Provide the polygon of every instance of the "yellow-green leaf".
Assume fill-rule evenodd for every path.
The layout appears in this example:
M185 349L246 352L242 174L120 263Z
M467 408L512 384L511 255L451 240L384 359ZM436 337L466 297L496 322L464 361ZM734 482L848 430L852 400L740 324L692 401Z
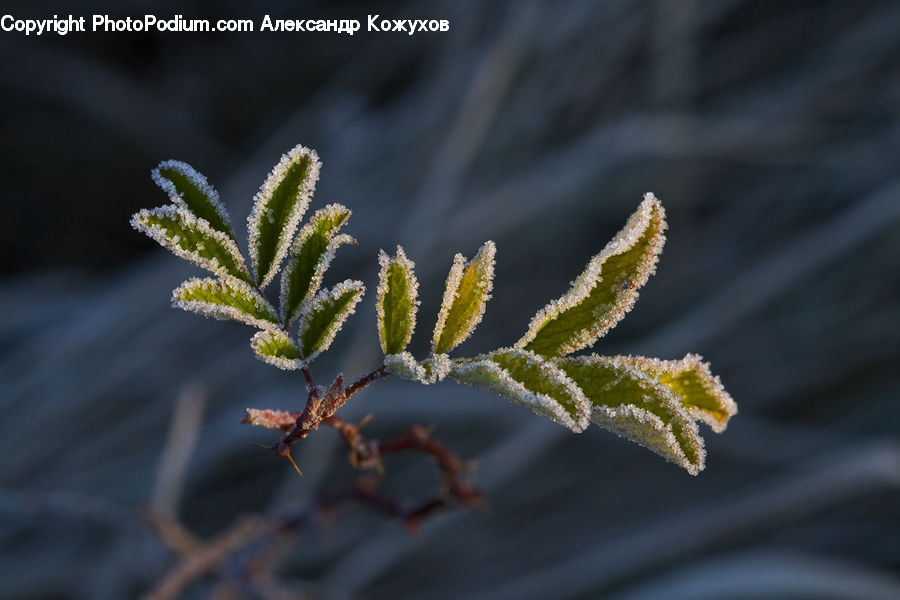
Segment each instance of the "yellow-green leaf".
M515 345L545 356L563 356L591 345L619 322L633 306L638 296L638 289L643 286L654 271L665 240L664 233L666 226L664 209L652 194L647 194L636 212L632 214L625 226L601 252L594 256L566 294L557 300L551 302L534 316L526 333Z
M619 356L609 359L619 364L632 366L651 376L670 389L676 396L692 417L710 426L714 432L721 433L726 429L729 419L737 413L737 405L722 384L719 378L711 373L708 363L702 361L701 356L689 354L680 360L662 360L651 358L628 356Z
M218 319L228 319L248 324L263 329L270 328L277 324L278 318L274 308L258 292L245 282L216 280L211 278L191 278L174 290L172 300L173 306L185 310Z
M336 285L330 290L324 289L318 293L301 319L299 334L301 355L305 360L310 361L328 348L348 317L354 312L365 291L365 286L359 281L347 280Z
M487 241L472 260L467 262L464 256L456 254L448 276L442 303L433 335L433 353L439 354L448 353L469 337L482 319L493 283L496 248L492 241Z
M671 390L637 368L606 357L592 355L554 359L554 363L580 387L592 405L592 421L651 450L696 476L705 466L705 449L696 424Z
M391 258L382 251L379 256L380 269L376 305L379 337L384 355L396 354L403 351L411 339L416 323L418 283L414 273L414 263L406 257L402 247L398 246L395 258Z
M251 340L251 346L257 357L264 362L285 370L295 370L303 366L299 351L290 338L284 331L278 328L273 328L268 330L257 332Z
M247 282L251 280L240 251L234 241L226 234L211 227L208 222L196 218L192 213L182 206L168 205L150 210L144 209L135 214L130 222L135 229L144 233L180 257L206 269L225 280L229 278Z
M160 163L152 172L152 177L155 183L166 192L174 203L187 209L197 217L208 222L211 227L228 235L232 240L236 240L227 210L221 201L217 192L208 182L206 177L185 162L174 160L168 160Z
M312 299L319 290L325 273L329 267L338 247L345 243L355 243L354 239L347 234L336 235L341 227L348 219L352 211L341 205L333 203L316 212L307 224L303 226L291 248L289 260L281 278L281 308L286 324L299 314Z
M582 431L589 424L590 406L584 393L566 373L555 365L526 350L512 348L503 349L471 359L459 359L452 362L450 376L458 381L488 390L529 407L536 413L545 416L577 432Z
M249 244L251 261L260 287L268 285L278 272L303 215L307 209L319 175L320 162L315 151L299 145L281 157L281 161L272 170L255 197L253 207L248 219Z

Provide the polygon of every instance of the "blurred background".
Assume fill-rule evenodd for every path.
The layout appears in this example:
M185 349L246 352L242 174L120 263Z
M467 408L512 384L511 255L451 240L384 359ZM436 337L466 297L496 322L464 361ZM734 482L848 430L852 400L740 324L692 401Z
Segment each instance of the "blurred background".
M0 32L0 262L0 407L0 597L128 599L148 590L176 561L133 516L150 505L168 507L201 537L217 534L240 514L296 509L356 478L337 434L323 429L296 447L304 478L250 442L271 444L278 435L238 424L245 406L297 409L305 390L299 377L256 362L248 346L249 328L169 309L170 289L197 272L128 227L132 212L167 201L148 173L162 158L191 162L219 189L240 232L256 189L283 152L300 142L317 149L324 165L312 208L339 201L355 211L347 229L360 243L341 251L326 281L356 277L374 290L377 250L402 244L417 265L422 303L413 351L423 355L453 253L472 255L486 238L499 245L495 293L479 331L457 353L469 355L518 340L533 313L562 292L650 190L664 201L670 226L665 253L632 313L593 349L674 359L695 351L709 360L741 408L723 436L705 430L708 469L696 477L597 427L577 435L490 394L448 382L427 388L390 378L359 395L340 413L350 420L374 413L367 434L384 437L421 422L474 466L489 509L439 515L411 537L398 522L354 508L303 529L277 567L279 597L388 598L900 598L900 343L900 2L699 0L379 3L273 2L260 12L236 1L100 5L77 1L1 5L18 19L62 14L210 18L356 18L449 18L448 33L82 34L34 37ZM313 365L322 382L339 370L353 378L380 362L371 292L328 354ZM427 459L388 461L383 487L412 495L439 483ZM191 585L185 597L208 598L232 572Z

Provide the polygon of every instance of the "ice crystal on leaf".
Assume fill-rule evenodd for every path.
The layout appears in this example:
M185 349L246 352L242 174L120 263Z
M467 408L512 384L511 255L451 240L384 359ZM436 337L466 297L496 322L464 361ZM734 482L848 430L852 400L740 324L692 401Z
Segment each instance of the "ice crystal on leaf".
M565 295L549 304L535 315L526 333L516 345L545 356L563 356L591 345L619 322L633 306L638 296L638 289L644 285L654 270L665 240L664 233L666 226L664 210L654 195L648 193L636 212L632 214L625 226L588 265Z
M593 258L564 295L544 306L531 321L524 336L515 345L472 357L449 356L479 325L492 291L496 250L494 242L486 242L471 261L458 253L453 259L432 337L430 354L421 361L406 350L415 329L419 301L415 266L399 245L394 256L381 252L376 304L377 331L384 357L383 367L369 375L388 373L427 385L449 378L498 394L579 433L593 422L642 445L695 475L704 468L705 452L697 423L703 422L720 434L738 408L701 357L689 354L679 361L629 356L570 355L595 343L631 310L640 289L653 273L665 240L665 212L659 201L649 192L621 231ZM134 214L131 225L185 259L211 272L216 278L191 278L173 291L172 305L210 317L233 320L258 328L250 347L259 360L285 370L302 369L310 383L309 362L328 349L366 290L360 281L348 280L323 290L324 277L339 247L356 240L340 231L349 219L350 210L336 203L321 208L301 227L319 175L320 163L315 151L298 145L283 156L256 194L248 221L250 271L239 248L225 206L206 178L183 161L162 161L152 173L153 180L166 192L172 204ZM247 408L243 422L293 432L300 413ZM318 417L331 415L340 405L333 402L347 390L339 376L331 388L310 387L310 398L320 398ZM278 311L262 291L277 275L288 257L281 279Z
M406 257L402 247L398 246L395 257L391 258L382 251L379 256L380 269L376 303L378 331L382 349L385 355L398 354L406 348L412 336L416 322L418 283L414 273L414 263Z
M320 163L315 151L299 145L283 156L281 160L272 170L255 197L253 207L248 219L249 244L251 260L259 285L264 288L276 275L292 241L297 228L309 204L319 175Z

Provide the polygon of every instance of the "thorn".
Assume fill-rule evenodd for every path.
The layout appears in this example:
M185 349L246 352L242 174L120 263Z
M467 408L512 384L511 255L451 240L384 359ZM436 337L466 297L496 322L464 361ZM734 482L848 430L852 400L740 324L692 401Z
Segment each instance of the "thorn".
M361 429L369 423L374 419L374 415L372 413L368 413L356 426L357 430Z
M274 448L273 446L269 446L265 445L255 442L249 442L251 445L262 449L269 450L273 450Z
M293 467L301 477L302 476L304 475L292 457L289 451L284 454L284 455L286 459L290 462Z

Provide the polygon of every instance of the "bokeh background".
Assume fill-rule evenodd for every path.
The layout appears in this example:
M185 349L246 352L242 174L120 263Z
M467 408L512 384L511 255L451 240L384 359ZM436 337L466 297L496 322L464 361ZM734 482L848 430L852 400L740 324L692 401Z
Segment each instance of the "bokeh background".
M214 535L240 514L298 508L354 479L335 432L323 430L296 448L304 478L249 442L272 443L272 433L238 425L244 406L296 408L304 388L298 377L256 362L248 347L249 329L169 309L169 291L194 271L127 226L131 212L166 201L148 175L159 159L178 158L194 164L219 188L240 228L256 188L282 153L300 141L317 149L325 164L312 208L339 201L354 209L348 230L361 242L338 255L328 279L361 278L374 290L377 250L401 243L416 262L423 295L415 351L424 351L451 257L493 238L499 247L495 293L479 331L458 352L469 354L514 342L534 312L562 291L651 189L666 205L671 229L661 262L633 311L594 350L675 358L697 351L713 364L741 409L721 437L707 431L708 469L696 478L597 427L577 436L502 399L448 382L427 388L389 379L355 397L342 414L353 420L374 412L370 435L390 435L413 423L436 424L436 435L470 460L491 508L436 517L412 537L398 523L358 508L305 528L276 572L285 589L320 598L655 598L900 598L900 342L900 2L700 0L532 2L331 3L272 2L262 11L237 2L67 3L3 3L3 13L44 18L57 13L259 18L263 12L282 18L450 18L448 34L91 34L33 37L0 33L0 262L0 549L0 597L122 599L140 594L175 562L134 520L135 511L180 495L160 461L176 414L175 452L188 462L177 511L200 536ZM329 353L313 366L322 380L339 370L352 377L379 364L371 292ZM412 493L438 484L427 460L388 462L384 488ZM191 587L186 597L207 597L220 581L210 577Z

